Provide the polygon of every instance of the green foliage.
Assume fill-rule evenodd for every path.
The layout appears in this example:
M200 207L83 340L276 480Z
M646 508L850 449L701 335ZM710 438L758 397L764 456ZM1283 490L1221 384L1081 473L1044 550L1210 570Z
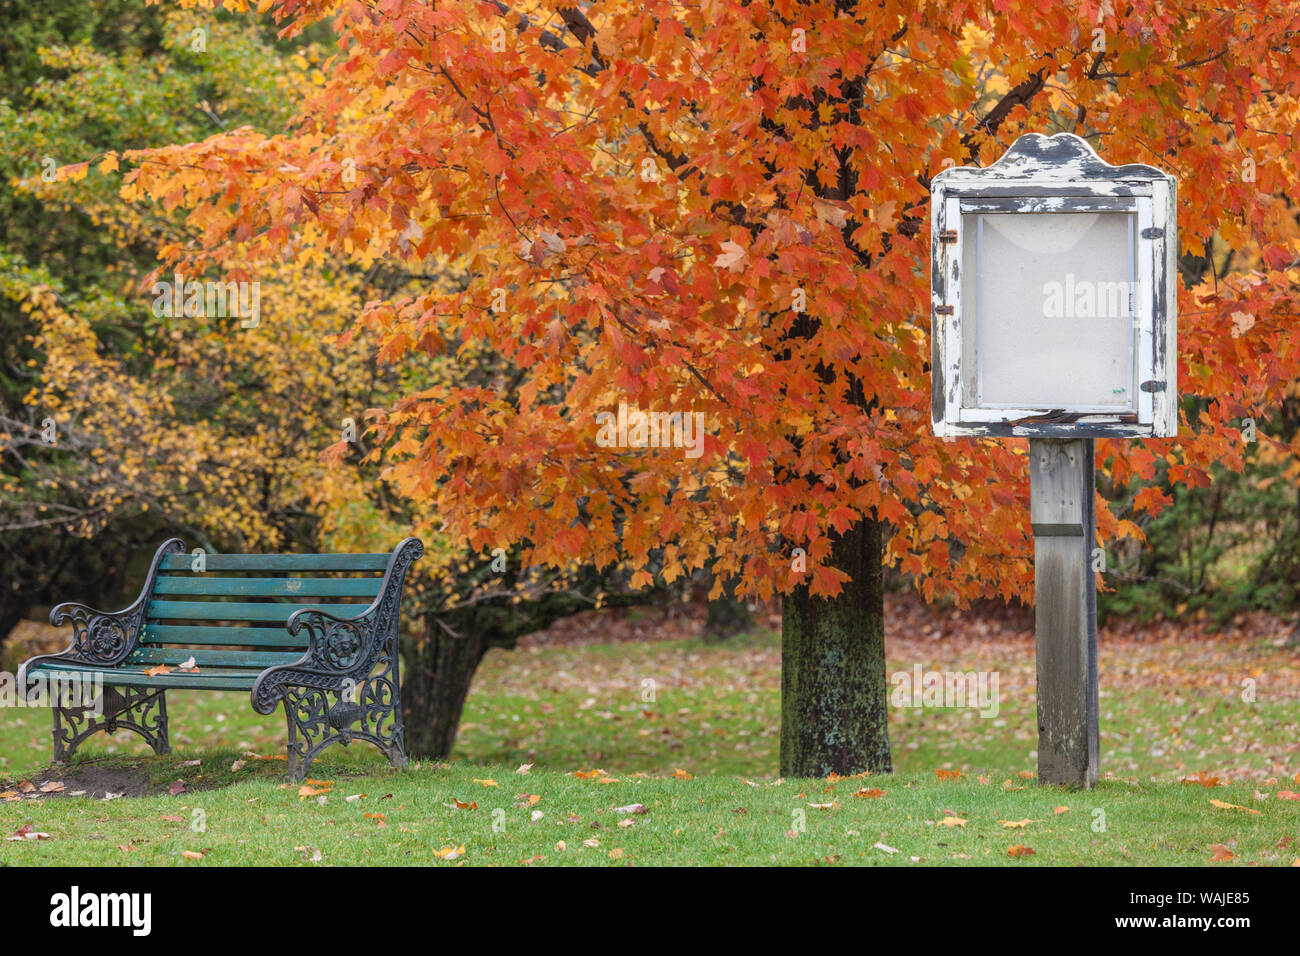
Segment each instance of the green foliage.
M1117 515L1132 511L1133 497L1145 487L1157 487L1173 500L1157 516L1135 516L1147 541L1120 540L1112 548L1103 579L1110 590L1098 592L1099 614L1120 616L1135 615L1146 620L1158 615L1173 617L1204 610L1220 622L1242 611L1261 610L1288 614L1300 607L1300 487L1296 482L1296 460L1286 446L1296 440L1293 400L1287 399L1272 421L1260 425L1257 442L1247 446L1242 471L1213 466L1208 487L1170 483L1167 466L1159 464L1154 481L1100 490L1109 496Z

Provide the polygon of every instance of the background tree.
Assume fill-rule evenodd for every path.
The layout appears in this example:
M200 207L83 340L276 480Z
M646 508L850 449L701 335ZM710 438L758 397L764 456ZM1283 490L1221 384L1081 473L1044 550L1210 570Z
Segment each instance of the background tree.
M388 296L412 282L460 284L454 269L415 273L360 255L311 255L244 266L246 281L258 283L259 323L247 329L240 315L158 314L147 273L156 267L156 248L194 240L180 216L149 203L121 203L115 170L118 151L150 143L192 141L229 126L281 131L304 92L320 86L323 51L308 35L277 43L265 23L115 2L25 7L0 43L11 99L0 101L0 134L8 183L0 198L6 228L0 248L0 324L5 362L0 367L0 558L7 573L0 608L0 640L22 616L75 591L91 602L115 607L131 599L158 540L173 533L209 550L386 551L411 528L408 504L379 481L377 466L363 464L365 438L340 443L331 464L320 462L319 451L337 441L349 417L364 427L364 411L434 381L491 384L504 368L486 348L399 369L376 362L374 336L333 344L368 299ZM450 752L466 691L482 655L579 609L663 598L662 592L613 593L628 575L575 568L545 575L496 571L494 554L468 552L425 528L429 551L410 587L403 646L409 744L417 755L444 757Z

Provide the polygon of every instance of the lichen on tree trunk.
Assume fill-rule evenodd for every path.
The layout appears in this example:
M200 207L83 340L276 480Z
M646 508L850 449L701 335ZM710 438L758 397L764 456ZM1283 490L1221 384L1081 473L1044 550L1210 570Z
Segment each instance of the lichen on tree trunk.
M813 597L803 585L785 597L782 616L782 676L780 773L789 777L824 777L831 773L849 775L865 771L890 772L891 762L887 723L887 682L884 637L881 525L865 519L834 541L829 564L853 577L836 598Z

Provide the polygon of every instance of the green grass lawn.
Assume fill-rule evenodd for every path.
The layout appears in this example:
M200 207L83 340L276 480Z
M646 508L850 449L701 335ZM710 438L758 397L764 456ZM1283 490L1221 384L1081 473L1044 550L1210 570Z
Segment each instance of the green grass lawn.
M493 652L477 678L454 761L395 772L366 744L328 750L310 772L322 793L305 796L282 780L284 762L246 757L283 754L283 716L256 716L243 694L169 694L174 753L159 759L131 734L91 739L67 767L49 769L49 715L35 710L0 710L0 781L75 781L95 772L135 772L160 795L108 800L58 796L0 801L0 836L30 823L50 839L0 842L0 864L430 864L813 864L944 865L1208 864L1215 844L1234 854L1216 865L1289 865L1300 853L1300 803L1276 795L1300 787L1300 665L1293 654L1260 642L1102 641L1102 783L1086 794L1041 787L1034 780L1033 643L1026 641L939 642L915 636L890 641L890 667L998 671L1002 705L993 719L969 711L891 710L896 774L827 781L777 780L779 645L774 635L760 631L724 645L669 641ZM1199 771L1222 778L1213 788L1178 781ZM1242 700L1243 680L1255 680L1255 701ZM172 797L166 787L180 778L187 789ZM1032 848L1033 855L1008 856L1017 844Z

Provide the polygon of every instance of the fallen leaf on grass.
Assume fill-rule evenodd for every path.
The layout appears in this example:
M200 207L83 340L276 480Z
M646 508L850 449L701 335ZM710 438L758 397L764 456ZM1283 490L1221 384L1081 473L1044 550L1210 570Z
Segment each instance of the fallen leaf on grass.
M965 776L964 772L957 770L951 770L937 769L935 772L939 780L952 780L961 778Z
M1032 779L1035 777L1035 773L1033 771L1023 770L1018 772L1018 776L1024 779Z
M518 774L526 774L530 772L533 766L530 762L529 764L522 764L515 772Z
M830 810L837 807L837 803L833 802L828 803L810 803L807 805L811 808L822 810Z
M884 795L884 791L879 788L871 788L869 789L864 787L859 789L855 794L856 797L871 799L878 798Z
M372 819L376 820L379 828L385 828L388 826L385 815L381 813L364 813L364 818Z
M136 848L131 844L123 844L121 845L117 845L116 848L124 852L133 852Z
M486 787L499 787L498 783L494 780L489 778L490 779L474 779L474 783L478 783Z
M455 808L465 810L477 810L477 804L475 800L468 803L463 802L456 798L453 798L453 804L447 805Z
M1008 849L1007 854L1012 857L1026 857L1035 855L1035 851L1031 848L1025 845L1014 845Z
M201 759L190 760L181 762L178 766L185 767L196 767L201 765Z
M582 846L588 848L598 848L600 845L599 839L593 838L582 841Z
M644 805L639 803L636 803L614 808L612 812L619 814L645 814L649 812Z
M1290 801L1300 800L1300 793L1288 790L1283 790L1276 793L1277 798Z
M1237 855L1224 844L1214 844L1209 847L1212 853L1211 861L1227 861L1232 859Z
M684 770L676 768L671 775L674 778L688 781L692 779L692 775Z
M1192 784L1210 788L1220 786L1221 782L1219 776L1211 776L1205 771L1201 771L1194 777L1185 777L1181 778L1180 783L1184 785Z
M182 858L189 860L202 860L204 855L202 852L198 852L186 850L187 851L182 851Z
M365 796L365 794L354 794L345 796L345 802L351 803L355 802L359 800Z
M615 848L609 852L609 857L612 859L622 859L625 851L621 848Z
M28 780L23 780L17 785L20 792L25 793L29 793L36 792L36 787Z
M1036 821L1028 818L1017 821L1008 821L1002 820L998 821L1003 827L1008 829L1015 828L1025 828L1029 824Z
M230 767L230 772L236 772L245 767L246 761L242 759L234 760Z
M7 790L0 793L0 800L4 800L9 801L21 799L21 795L15 790Z
M967 823L966 819L955 816L946 816L937 821L937 825L949 827L965 827Z
M1058 815L1069 811L1069 808L1065 806L1058 806L1054 808L1054 814Z
M298 796L302 799L309 797L314 797L329 793L332 789L332 784L330 787L318 788L305 784L298 789Z
M899 852L897 849L887 845L882 842L876 842L873 847L888 854L893 854Z
M563 852L567 849L567 845L565 841L561 840L556 843L554 847L556 852Z
M55 781L47 781L40 786L39 790L43 793L55 793L65 791L66 787L63 783Z
M23 825L14 831L6 840L11 841L40 840L47 839L51 839L50 834L36 830L33 824L28 823Z
M517 861L523 865L529 866L535 863L543 861L545 858L540 854L536 854L531 857Z
M186 786L183 779L177 779L169 786L169 794L172 796L176 796L186 791Z
M1210 802L1214 806L1225 809L1235 809L1244 811L1252 814L1259 815L1260 811L1242 806L1228 803L1215 799L1211 799Z
M185 818L180 816L174 815L166 814L160 816L160 819L171 822L184 822Z
M433 852L433 856L446 860L454 860L464 855L466 851L465 844L455 848L451 847L444 847L441 849Z

